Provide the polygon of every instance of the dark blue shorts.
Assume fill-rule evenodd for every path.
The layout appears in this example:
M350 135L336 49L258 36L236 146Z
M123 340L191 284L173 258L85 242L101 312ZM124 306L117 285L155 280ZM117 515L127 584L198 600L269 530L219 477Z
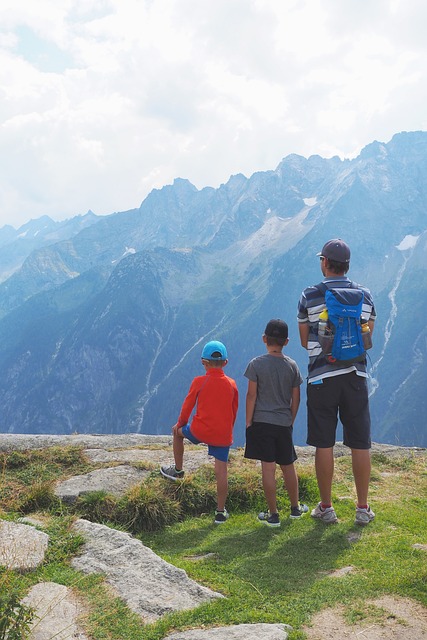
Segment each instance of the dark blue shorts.
M246 429L246 444L244 457L246 458L259 460L265 462L274 462L280 465L288 465L293 463L297 458L292 438L293 430L292 426L283 426L260 422L254 422L251 426Z
M224 462L228 462L229 451L230 447L228 446L214 446L208 444L208 454L212 456L220 461ZM197 439L192 433L189 425L188 424L182 427L182 433L188 440L194 444L199 444L204 443Z
M334 446L336 437L336 430L339 418L343 426L343 441L345 445L353 449L370 449L371 445L370 428L371 424L370 419L367 382L366 378L353 372L322 379L322 384L307 384L307 411L308 427L307 444L320 448L329 448Z

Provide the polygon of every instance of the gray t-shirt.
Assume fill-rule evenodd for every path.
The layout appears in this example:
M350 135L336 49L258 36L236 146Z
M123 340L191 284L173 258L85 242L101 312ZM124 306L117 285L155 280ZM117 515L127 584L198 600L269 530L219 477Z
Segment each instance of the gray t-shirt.
M278 357L267 353L250 361L244 374L249 380L257 383L257 395L253 419L254 422L262 422L284 426L292 426L291 401L293 388L300 386L303 380L296 362L287 356Z

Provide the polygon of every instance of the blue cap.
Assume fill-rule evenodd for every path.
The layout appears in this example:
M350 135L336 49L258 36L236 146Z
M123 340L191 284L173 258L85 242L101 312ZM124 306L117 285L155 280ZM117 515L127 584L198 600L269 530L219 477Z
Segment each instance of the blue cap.
M227 351L225 345L221 342L217 341L209 341L204 347L202 353L202 359L209 360L228 360Z

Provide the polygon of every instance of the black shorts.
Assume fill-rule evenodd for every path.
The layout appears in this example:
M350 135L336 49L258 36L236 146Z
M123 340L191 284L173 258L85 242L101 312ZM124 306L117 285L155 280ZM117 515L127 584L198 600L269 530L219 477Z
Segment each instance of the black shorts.
M370 449L371 445L370 428L371 424L370 419L367 382L366 378L352 372L350 373L324 378L322 384L307 384L307 411L308 427L307 444L320 448L329 448L334 446L338 421L338 416L343 426L343 441L346 446L355 449Z
M246 444L244 458L254 459L266 462L274 462L280 465L288 465L293 463L297 458L292 437L293 430L292 426L282 426L259 422L254 422L251 426L246 429Z

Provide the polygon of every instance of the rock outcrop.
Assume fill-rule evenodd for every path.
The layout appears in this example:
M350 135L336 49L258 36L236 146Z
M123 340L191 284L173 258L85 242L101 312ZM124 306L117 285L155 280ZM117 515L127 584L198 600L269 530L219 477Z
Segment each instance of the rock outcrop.
M199 585L188 577L185 571L165 562L150 549L129 534L81 519L74 524L75 530L82 535L85 541L81 554L72 560L72 567L85 573L103 574L116 593L123 599L131 610L143 617L145 622L153 622L163 615L176 611L194 608L205 601L224 596Z
M33 586L22 603L35 609L35 617L31 629L31 640L52 640L53 636L57 640L87 640L87 636L82 632L78 625L78 619L83 613L82 606L69 588L52 582L43 582Z
M99 491L107 491L113 495L118 496L122 495L131 487L143 481L149 473L149 471L140 470L128 465L121 465L115 467L98 469L83 475L74 476L58 484L55 489L55 493L64 503L71 503L76 501L79 496L92 492Z
M49 538L47 534L25 524L4 521L0 521L0 565L21 572L32 570L37 568L44 560Z
M183 632L173 633L167 636L164 640L251 640L285 640L289 637L287 631L293 630L291 626L284 624L264 624L243 624L232 626L209 629L203 629L187 630Z

